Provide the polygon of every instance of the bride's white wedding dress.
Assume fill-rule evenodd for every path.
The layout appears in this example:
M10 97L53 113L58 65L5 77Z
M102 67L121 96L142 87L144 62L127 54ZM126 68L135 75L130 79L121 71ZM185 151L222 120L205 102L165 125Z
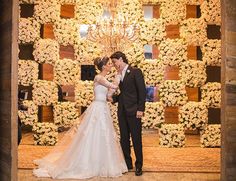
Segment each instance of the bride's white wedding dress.
M53 151L43 158L33 161L38 165L38 169L33 169L33 174L38 177L50 177L58 179L83 179L97 176L102 177L117 177L122 175L122 173L127 172L127 167L124 159L123 154L114 129L109 107L106 101L106 97L108 92L108 88L116 88L116 86L108 81L101 75L97 75L94 80L94 100L80 118L81 123L72 127L65 135L59 143L53 150Z

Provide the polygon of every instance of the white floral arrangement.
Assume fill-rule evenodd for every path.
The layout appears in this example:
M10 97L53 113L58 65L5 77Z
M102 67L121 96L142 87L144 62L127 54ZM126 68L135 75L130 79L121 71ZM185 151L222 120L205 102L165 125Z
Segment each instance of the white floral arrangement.
M35 42L34 47L33 55L36 62L37 61L39 63L47 63L52 65L56 64L55 63L59 58L59 45L57 41L50 39L39 39L39 40Z
M186 40L188 44L188 45L192 45L199 46L203 45L207 39L207 30L206 32L207 25L203 18L190 18L181 22L180 31L180 37Z
M163 19L161 18L158 19L154 18L153 19L145 21L139 23L140 25L140 40L142 41L143 45L148 45L146 44L155 45L159 45L163 40L166 35L165 24Z
M19 4L34 4L35 2L35 0L19 0Z
M28 100L24 100L23 103L23 105L27 107L27 110L23 111L24 110L18 110L18 115L21 121L24 125L28 125L32 126L36 123L38 122L38 106L32 101Z
M182 39L170 39L168 38L161 42L161 43L159 47L160 53L159 57L160 57L161 61L162 59L165 65L174 66L179 66L184 62L187 60L187 42Z
M40 38L40 23L39 23L33 18L19 18L19 39L20 43L32 43L36 40Z
M34 124L33 129L32 129L34 132L33 136L34 138L34 143L35 145L50 146L54 146L58 141L58 128L55 124L46 122L41 122L43 123L38 123Z
M203 102L195 102L191 101L179 108L179 115L178 115L180 123L184 126L185 129L194 130L198 129L202 129L207 124L208 120L208 110L206 106Z
M163 83L161 84L159 89L160 101L166 106L180 106L184 105L187 101L188 99L185 87L185 85L182 81L178 80L167 80Z
M207 0L203 1L203 2L200 7L201 8L202 16L205 20L207 23L208 24L212 24L221 25L221 1L219 0L208 0L206 1Z
M142 71L144 75L144 78L146 85L152 86L156 86L163 82L164 80L164 71L165 67L163 63L163 61L155 59L145 59L145 60L141 62L138 66Z
M117 134L120 135L119 125L118 120L117 111L118 113L118 105L117 107L118 104L117 103L113 104L109 102L108 103L108 104L110 108L111 115L113 120L113 124Z
M75 5L76 4L78 0L58 0L58 3L61 4L66 4Z
M34 5L34 18L41 24L53 23L59 19L60 17L60 5L56 2L58 1L40 1L39 3Z
M204 0L185 0L187 5L200 5L203 1Z
M41 80L37 80L33 85L33 89L32 94L33 102L38 105L43 105L48 106L57 102L58 100L58 89L56 83L51 81Z
M77 61L76 61L69 59L65 59L67 58L61 60L56 61L54 68L54 82L55 82L60 85L73 85L77 82L76 81L80 79L81 69L80 71L80 66Z
M96 2L96 0L83 0L76 2L75 11L75 19L79 21L77 22L80 24L95 24L98 19L98 17L101 17L103 13L103 9L101 3Z
M133 66L137 66L140 62L144 61L145 58L144 53L144 48L143 43L142 45L139 41L139 43L133 43L130 47L125 50L124 49L124 53L125 53L128 60L129 64Z
M78 122L79 118L79 113L77 109L76 108L76 103L72 102L59 102L55 104L54 104L53 108L54 124L58 126L59 127L63 127L67 128L73 126L74 124L74 123Z
M145 110L144 117L142 119L142 127L144 128L159 129L164 122L165 121L164 114L164 105L160 102L146 102L145 105Z
M141 3L144 5L154 5L162 3L164 0L141 0Z
M38 71L39 73L38 65L39 67L38 63L35 62L30 60L19 60L18 63L18 83L19 85L28 86L33 84L38 78Z
M181 79L186 85L186 86L191 87L199 87L205 84L207 78L206 67L204 62L196 60L188 60L181 65L179 75Z
M70 19L60 19L56 21L53 25L53 29L55 38L58 42L60 44L65 46L70 45L74 45L75 42L78 37L79 39L79 25L78 21L72 18Z
M90 105L94 98L93 91L93 81L78 81L75 86L75 98L77 106L81 106L88 107L86 106Z
M221 66L221 40L212 40L214 39L210 40L206 41L206 42L201 48L203 55L203 59L202 57L203 61L207 64L205 65L212 66Z
M163 0L160 7L160 17L165 21L166 25L173 24L178 24L185 19L186 19L186 13L187 15L186 9L186 5L184 1L182 0L173 0L171 1L167 0Z
M215 108L220 108L221 106L221 84L217 82L208 82L208 83L202 86L201 89L201 96L202 102L204 102L208 107Z
M142 7L142 3L138 0L122 0L120 4L119 4L117 8L118 12L118 16L125 18L125 20L129 22L136 23L144 19L144 15Z
M159 138L160 142L159 143L161 147L170 147L168 148L175 147L184 147L185 145L185 138L184 127L180 124L162 124L161 128L159 130Z
M201 147L220 147L221 145L221 125L219 124L210 124L212 125L207 125L200 133L200 137Z
M94 65L93 59L97 57L100 57L102 53L102 50L100 46L96 43L91 42L84 38L83 38L79 40L78 40L74 46L75 53L75 57L77 61L79 61L80 64L89 65Z

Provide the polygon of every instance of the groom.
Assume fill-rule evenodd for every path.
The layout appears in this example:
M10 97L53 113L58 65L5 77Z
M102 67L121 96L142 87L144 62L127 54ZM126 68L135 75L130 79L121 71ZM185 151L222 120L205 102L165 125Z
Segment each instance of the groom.
M128 61L124 53L117 51L111 55L111 59L115 68L121 73L121 81L119 85L120 91L120 95L113 95L113 102L118 102L118 117L120 132L120 141L123 152L128 169L133 169L131 154L130 143L130 134L132 139L134 150L136 158L135 166L136 168L135 173L136 177L142 175L143 158L142 147L142 137L141 133L142 131L141 118L143 117L145 108L146 89L143 75L141 70L137 68L132 67L128 65Z

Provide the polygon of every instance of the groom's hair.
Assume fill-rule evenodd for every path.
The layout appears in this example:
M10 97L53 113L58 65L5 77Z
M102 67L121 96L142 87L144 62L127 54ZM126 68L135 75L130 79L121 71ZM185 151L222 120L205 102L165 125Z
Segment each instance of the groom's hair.
M125 54L123 52L119 51L118 51L114 53L110 56L111 59L115 58L116 59L122 58L123 62L127 64L128 64L128 59L127 59Z

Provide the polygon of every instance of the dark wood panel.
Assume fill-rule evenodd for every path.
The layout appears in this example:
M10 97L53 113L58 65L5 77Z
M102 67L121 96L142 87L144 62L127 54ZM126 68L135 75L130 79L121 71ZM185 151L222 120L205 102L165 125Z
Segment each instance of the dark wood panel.
M179 67L175 66L168 66L165 68L164 79L167 80L178 80L180 79L179 74Z
M179 27L180 29L179 25L167 25L166 28L166 33L167 33L166 37L169 38L173 39L178 38L180 38L180 34Z
M166 106L164 115L165 117L165 124L177 124L179 123L178 116L178 112L179 108L177 107L167 107Z
M75 6L74 5L64 4L65 5L61 5L61 15L59 15L63 18L74 18L74 12Z
M187 93L188 99L188 101L194 101L198 102L199 98L199 88L193 88L187 87L185 88Z
M59 56L60 54L60 59L68 58L74 60L75 58L74 54L74 50L73 46L70 45L66 46L60 45L60 49Z
M42 24L43 32L43 37L44 39L48 38L51 39L55 39L54 33L53 30L53 25L51 24L44 24L43 26Z

